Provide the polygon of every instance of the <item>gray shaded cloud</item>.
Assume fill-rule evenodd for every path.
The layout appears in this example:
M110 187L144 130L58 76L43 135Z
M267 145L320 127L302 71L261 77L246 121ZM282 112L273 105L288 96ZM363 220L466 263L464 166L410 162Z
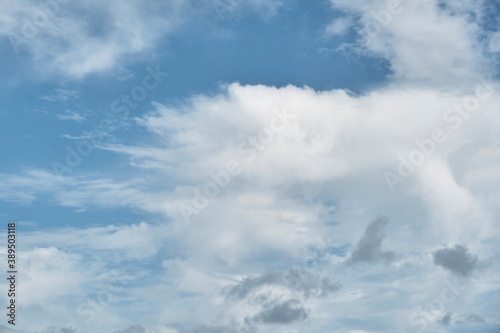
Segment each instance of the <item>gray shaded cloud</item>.
M247 277L238 284L227 289L227 297L241 303L247 303L258 307L258 311L245 318L246 323L250 328L260 324L269 325L284 325L303 320L308 319L308 311L304 303L310 298L321 298L326 297L341 288L340 284L332 281L327 277L322 278L312 274L302 269L290 269L286 272L278 271L270 271L258 277Z
M262 286L267 285L280 284L283 278L283 272L270 271L269 272L259 277L253 278L247 277L241 282L237 285L232 288L231 289L228 294L231 296L241 299L245 298L250 292Z
M183 333L247 333L254 332L254 330L250 328L238 329L234 327L226 326L213 326L201 325L196 327L188 329L181 330L178 332Z
M438 323L443 325L444 326L456 325L469 324L482 324L486 322L482 317L478 315L473 313L471 314L454 314L451 312L447 312L442 318L437 321Z
M478 323L484 323L485 321L481 316L474 314L466 314L468 315L463 315L465 316L461 319L464 321Z
M257 315L252 320L258 323L260 322L266 324L288 324L293 322L307 319L308 314L307 310L303 307L301 302L295 299L291 299L282 303L276 304L263 310Z
M314 297L325 297L340 289L341 287L340 283L333 282L327 277L320 279L304 270L290 269L287 273L282 272L270 271L259 277L252 278L250 277L246 278L240 283L229 290L228 295L239 299L243 299L253 292L264 286L283 286L293 291L301 293L305 298Z
M395 255L393 251L382 251L382 243L386 235L384 229L388 222L387 216L379 216L367 226L364 233L352 253L350 258L348 259L348 263L372 262L376 262L380 261L389 262L393 260Z
M467 248L461 245L456 244L453 248L444 248L437 250L433 252L434 264L442 267L458 275L466 277L472 274L473 271L480 267L480 263L478 258L470 253Z
M139 325L133 325L135 326L130 326L129 328L122 330L114 332L116 333L143 333L145 332L145 328Z
M445 326L449 326L452 318L452 313L450 312L448 312L438 321L439 323Z
M477 324L486 322L485 319L480 316L476 314L472 313L473 314L463 314L461 315L459 320L457 320L456 324L473 323Z

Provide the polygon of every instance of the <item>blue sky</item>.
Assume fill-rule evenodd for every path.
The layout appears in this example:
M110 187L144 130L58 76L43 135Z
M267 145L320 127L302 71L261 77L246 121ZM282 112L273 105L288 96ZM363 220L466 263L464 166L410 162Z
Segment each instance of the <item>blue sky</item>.
M244 0L16 1L0 1L0 100L4 108L0 115L0 217L18 224L20 275L19 324L0 323L0 332L139 332L143 333L248 332L499 332L500 296L498 258L499 177L498 56L500 49L498 6L494 1L449 0L445 1Z

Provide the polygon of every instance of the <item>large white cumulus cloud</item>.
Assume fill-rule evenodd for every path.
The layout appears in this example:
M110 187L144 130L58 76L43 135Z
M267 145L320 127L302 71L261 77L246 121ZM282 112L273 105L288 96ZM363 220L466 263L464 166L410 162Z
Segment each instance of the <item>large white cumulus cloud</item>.
M194 187L203 192L206 184L214 181L210 175L221 172L228 161L237 161L242 172L231 177L230 185L214 198L203 212L192 216L202 220L211 214L228 214L233 209L249 209L241 206L276 207L275 201L290 200L290 207L296 207L298 186L317 191L316 203L342 201L352 193L376 202L396 200L398 194L412 194L425 206L447 234L452 223L464 227L482 210L482 223L488 224L486 201L473 194L479 185L464 183L461 179L471 179L468 173L477 173L477 169L464 171L461 167L471 159L466 147L486 148L493 132L484 129L498 126L499 119L495 111L499 101L495 83L471 82L470 91L441 92L429 89L388 87L362 96L353 96L341 90L318 92L308 88L229 85L221 95L213 97L196 97L184 108L175 110L156 104L154 112L141 119L140 123L155 134L159 144L149 147L108 146L107 149L128 154L134 166L155 169L166 176L175 175L178 184L175 188L176 202L165 206L167 213L175 216L182 202L190 203L195 196ZM271 127L272 120L279 113L290 115L282 130L272 133L265 129ZM296 213L290 215L289 220L303 220L299 225L309 229L319 224L306 221L318 218L302 218ZM400 175L402 160L414 165L412 173ZM477 100L477 108L462 107L466 98ZM237 200L256 193L261 193L258 200ZM429 144L438 128L442 140ZM397 181L388 181L387 172L397 176ZM461 237L459 230L451 237ZM422 166L418 157L425 156ZM209 223L202 223L209 228L214 227ZM464 235L471 230L461 229Z

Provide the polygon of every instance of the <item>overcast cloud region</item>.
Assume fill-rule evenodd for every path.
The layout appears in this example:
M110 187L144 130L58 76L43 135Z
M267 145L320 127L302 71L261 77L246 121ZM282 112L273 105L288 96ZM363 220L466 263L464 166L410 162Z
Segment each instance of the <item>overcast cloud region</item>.
M0 283L1 333L376 333L381 332L500 333L500 191L500 86L499 82L500 6L495 0L383 0L131 0L127 1L63 0L0 0L0 96L2 108L0 115L0 180L1 254L5 276L14 250L8 247L9 223L15 223L16 296L11 294L12 282L5 278Z

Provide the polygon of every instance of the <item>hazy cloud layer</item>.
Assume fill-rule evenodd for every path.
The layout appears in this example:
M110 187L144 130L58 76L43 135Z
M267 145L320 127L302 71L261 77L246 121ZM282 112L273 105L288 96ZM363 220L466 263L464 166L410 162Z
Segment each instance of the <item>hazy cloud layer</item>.
M267 307L263 310L257 315L253 317L253 321L257 322L257 323L261 322L265 324L288 324L297 321L304 320L308 317L308 313L299 300L292 299L284 302Z

